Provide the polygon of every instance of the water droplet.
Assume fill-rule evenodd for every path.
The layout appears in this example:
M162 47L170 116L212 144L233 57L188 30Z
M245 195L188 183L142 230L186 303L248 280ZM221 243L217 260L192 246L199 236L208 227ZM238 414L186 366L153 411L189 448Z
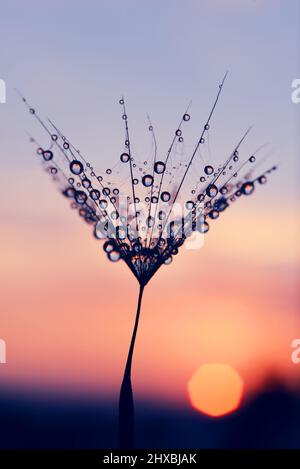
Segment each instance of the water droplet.
M64 195L69 198L73 198L75 194L76 191L75 190L73 187L69 187L67 188L63 191L63 195Z
M91 185L91 181L87 178L83 178L82 180L82 184L84 188L89 188Z
M35 109L31 108L30 107L29 111L31 114L35 114Z
M63 148L65 149L69 149L69 145L70 146L68 142L64 142L63 144Z
M203 144L204 144L205 140L203 137L200 139L200 143Z
M189 121L190 119L190 115L186 113L183 115L183 120L185 121Z
M118 188L114 188L113 191L114 194L117 195L119 194L119 189Z
M45 150L47 151L43 151L43 157L45 161L49 161L52 160L53 156L53 152L50 150Z
M181 144L183 141L183 137L182 136L178 138L178 140Z
M134 185L137 185L139 181L138 180L137 178L134 178L132 181Z
M37 148L36 152L38 155L42 155L43 154L43 150L40 146L39 148Z
M103 199L102 198L99 202L99 205L101 209L106 209L108 205L108 204L107 200Z
M166 265L167 265L171 264L172 260L172 256L171 255L169 256L168 257L164 259L163 263Z
M129 157L128 153L122 153L121 157L120 155L120 161L121 159L122 163L128 163L129 159L130 161L130 155Z
M219 211L215 209L211 210L208 214L211 219L215 219L219 217Z
M161 196L161 200L164 202L168 202L170 200L171 196L169 192L165 191L163 192L162 192Z
M261 184L265 184L267 181L267 179L265 175L263 175L258 178L258 182Z
M206 190L206 194L210 197L215 197L217 195L218 191L218 189L216 185L215 184L210 184L207 188Z
M52 134L51 137L52 141L57 141L58 137L56 134Z
M108 187L105 187L103 190L103 195L108 196L109 196L111 191L110 190Z
M177 129L175 133L176 133L176 137L177 135L178 137L182 135L182 131L179 129Z
M56 167L52 167L51 169L51 173L53 174L57 174L57 168Z
M205 221L201 221L199 225L199 231L200 233L204 233L208 232L209 228L209 224Z
M151 201L151 203L155 204L158 203L158 197L156 196L152 196Z
M159 220L164 220L166 218L166 214L165 212L161 210L160 212L159 210L158 216Z
M161 174L164 173L166 167L165 163L161 161L157 161L154 165L154 170L157 174Z
M252 163L256 161L256 158L253 154L249 159L250 162Z
M70 170L73 174L78 175L82 173L84 169L83 166L83 164L78 160L73 160L70 164Z
M187 210L192 210L194 207L194 202L192 201L187 201L185 204Z
M87 196L85 192L79 190L75 192L75 201L80 205L84 204L86 202L87 198Z
M106 170L106 174L110 175L112 172L113 171L109 168L107 169Z
M103 250L107 253L113 252L115 248L115 243L111 240L109 240L105 242L103 246Z
M96 189L92 189L90 192L90 197L94 200L98 200L100 197L100 191Z
M126 120L127 119L127 115L125 114L123 114L122 117L123 120Z
M248 195L252 194L255 188L254 183L252 182L247 182L242 185L241 190L244 195Z
M142 183L145 187L149 187L153 185L153 176L151 175L144 175L142 179Z
M200 177L200 182L205 182L206 180L207 179L203 176Z
M214 172L214 170L213 166L209 165L208 165L206 166L205 166L204 170L205 174L210 175Z
M119 213L117 211L113 211L112 210L111 215L112 220L115 220L119 218Z
M205 130L209 130L210 127L209 124L206 124L204 127Z
M198 195L197 198L199 202L202 202L204 200L205 196L202 192L201 194Z

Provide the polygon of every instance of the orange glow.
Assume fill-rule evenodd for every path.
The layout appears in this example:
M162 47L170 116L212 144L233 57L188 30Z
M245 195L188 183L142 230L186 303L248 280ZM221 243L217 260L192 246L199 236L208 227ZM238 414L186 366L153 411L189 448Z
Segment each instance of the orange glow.
M219 417L234 411L239 406L242 396L244 383L240 376L234 368L226 364L205 364L197 370L188 383L188 389L191 402L194 408L212 417Z

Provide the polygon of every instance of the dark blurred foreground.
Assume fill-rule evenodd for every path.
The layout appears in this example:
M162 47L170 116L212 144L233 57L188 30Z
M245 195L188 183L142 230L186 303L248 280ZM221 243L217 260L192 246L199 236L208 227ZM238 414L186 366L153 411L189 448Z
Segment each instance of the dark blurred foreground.
M146 448L300 448L300 400L298 396L289 393L278 385L261 395L235 413L219 419L208 418L195 411L139 402L136 406L136 417L137 447ZM106 403L90 400L40 395L25 395L1 391L0 396L0 448L116 448L118 432L117 425L117 403Z

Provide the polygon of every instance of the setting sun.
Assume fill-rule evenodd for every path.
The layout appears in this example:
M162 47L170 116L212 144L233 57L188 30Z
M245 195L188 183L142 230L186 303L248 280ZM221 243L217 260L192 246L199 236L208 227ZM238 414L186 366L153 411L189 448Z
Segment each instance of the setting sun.
M205 364L198 369L191 378L188 383L188 392L193 407L206 414L213 417L219 417L236 410L240 403L243 391L243 380L234 368L226 364Z

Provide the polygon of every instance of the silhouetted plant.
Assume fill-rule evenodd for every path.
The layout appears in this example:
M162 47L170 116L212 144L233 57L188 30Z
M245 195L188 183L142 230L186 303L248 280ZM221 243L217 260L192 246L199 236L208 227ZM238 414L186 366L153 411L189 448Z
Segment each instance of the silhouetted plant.
M178 146L183 144L184 127L190 121L189 106L182 116L164 158L159 158L155 133L149 118L149 129L153 143L153 157L151 162L145 161L140 167L132 152L127 113L123 96L119 101L125 128L124 147L120 153L119 162L113 169L107 168L103 175L98 175L96 171L80 152L50 120L43 121L23 96L22 98L30 112L38 121L49 136L50 142L46 148L38 145L35 140L31 139L37 146L36 152L44 167L58 185L61 192L71 203L71 207L78 210L80 217L93 228L95 237L104 242L103 248L109 260L113 262L123 259L139 283L139 294L135 322L120 392L119 411L120 446L124 448L134 448L134 406L131 379L132 361L140 314L142 298L145 286L162 265L169 264L185 241L195 233L205 234L209 229L209 223L219 217L239 196L252 194L257 184L264 184L267 180L267 174L276 169L275 166L253 178L253 168L240 175L247 165L256 162L256 154L260 148L240 161L239 150L250 130L248 129L222 164L217 167L204 163L203 159L195 165L195 158L200 152L200 147L204 147L208 137L211 123L225 80L225 75L207 119L202 129L192 152L186 161L180 160L178 164L171 160L178 152ZM119 176L121 167L128 167L129 189L123 181L115 182L114 177ZM187 177L191 172L196 182L187 182ZM187 186L188 194L182 197L183 186ZM182 210L178 216L178 204Z

